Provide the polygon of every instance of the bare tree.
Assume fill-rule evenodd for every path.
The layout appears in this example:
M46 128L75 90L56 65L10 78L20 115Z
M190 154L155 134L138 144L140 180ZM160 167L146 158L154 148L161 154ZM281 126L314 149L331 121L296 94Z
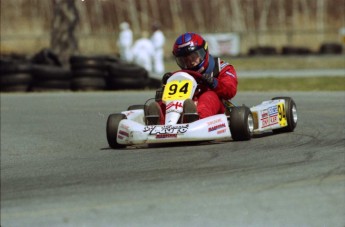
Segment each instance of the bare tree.
M268 26L267 27L268 16L271 4L271 0L265 0L263 3L262 9L261 10L259 22L259 26L260 30L265 31L267 30Z
M242 32L246 30L245 22L241 5L241 2L238 0L233 0L229 3L231 3L232 14L235 22L234 28L236 32Z
M75 30L79 20L79 15L75 4L75 0L53 0L54 8L53 18L52 22L51 39L51 47L54 52L58 55L61 61L64 66L68 65L69 59L70 56L78 52L78 41L75 35Z

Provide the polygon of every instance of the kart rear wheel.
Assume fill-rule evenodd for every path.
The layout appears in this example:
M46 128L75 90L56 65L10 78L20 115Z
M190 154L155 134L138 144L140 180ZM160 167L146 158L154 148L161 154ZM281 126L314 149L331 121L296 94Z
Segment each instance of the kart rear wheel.
M119 148L123 148L127 146L125 145L119 144L117 143L117 139L118 127L121 120L126 119L126 117L124 114L116 113L118 114L113 114L109 115L107 122L106 130L107 136L107 140L110 147L114 149Z
M238 141L250 140L253 134L254 126L253 116L249 108L245 106L240 106L242 107L235 107L231 108L230 117L230 127L231 135L233 140Z
M294 131L294 130L297 125L297 118L298 120L297 113L297 107L293 99L289 97L275 97L271 100L284 99L285 101L285 113L287 121L287 126L283 128L275 129L272 131L275 133L279 133L290 132Z

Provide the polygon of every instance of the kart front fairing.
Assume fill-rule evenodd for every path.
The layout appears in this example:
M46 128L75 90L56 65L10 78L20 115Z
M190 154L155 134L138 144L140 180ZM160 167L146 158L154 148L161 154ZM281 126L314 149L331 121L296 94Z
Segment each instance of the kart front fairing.
M132 110L121 112L128 117L120 122L117 137L117 142L120 144L132 145L137 144L166 143L177 142L198 141L221 140L231 139L230 130L228 126L228 121L226 115L220 114L198 120L194 122L186 124L160 125L145 125L141 119L144 119L144 110ZM138 122L134 119L140 120Z

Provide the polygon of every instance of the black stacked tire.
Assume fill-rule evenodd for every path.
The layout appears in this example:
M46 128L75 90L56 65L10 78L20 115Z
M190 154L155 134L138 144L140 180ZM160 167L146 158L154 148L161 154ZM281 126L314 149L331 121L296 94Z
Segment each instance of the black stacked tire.
M149 78L148 73L143 67L133 64L126 63L120 62L115 63L109 64L109 70L108 85L111 90L132 89L142 89L146 88L149 82Z
M27 61L19 61L11 59L1 59L0 64L0 82L1 92L24 92L28 91L31 85L32 81L32 77L31 73L32 67L31 63Z
M321 45L319 51L320 54L342 54L343 50L343 48L341 44L339 43L324 43L322 44Z
M305 55L312 54L312 52L309 48L305 47L296 47L288 46L284 46L282 49L282 55Z
M71 56L70 60L70 64L72 73L71 87L74 91L97 90L103 90L107 89L106 78L108 74L107 71L109 58L106 56Z
M62 64L57 54L56 54L51 50L48 48L44 48L33 56L31 60L32 63L36 65L46 65L62 67Z
M33 91L61 91L70 90L71 88L71 73L70 69L67 69L62 67L51 65L34 65L32 71L33 80L32 85L30 90Z
M259 46L257 47L253 47L249 49L248 54L249 56L266 55L276 55L277 53L277 51L275 47L271 46Z

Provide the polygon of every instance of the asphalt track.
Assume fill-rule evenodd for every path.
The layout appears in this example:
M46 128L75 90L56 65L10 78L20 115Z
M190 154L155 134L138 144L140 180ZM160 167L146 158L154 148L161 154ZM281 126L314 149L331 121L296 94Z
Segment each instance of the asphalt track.
M244 142L225 142L150 148L144 147L113 150L108 148L105 131L106 119L110 113L122 111L132 104L140 104L153 95L153 91L137 92L113 92L1 94L1 227L30 226L314 226L345 227L345 92L239 92L234 101L238 104L254 105L276 96L290 96L295 100L298 110L298 124L295 132L284 134L265 134Z

